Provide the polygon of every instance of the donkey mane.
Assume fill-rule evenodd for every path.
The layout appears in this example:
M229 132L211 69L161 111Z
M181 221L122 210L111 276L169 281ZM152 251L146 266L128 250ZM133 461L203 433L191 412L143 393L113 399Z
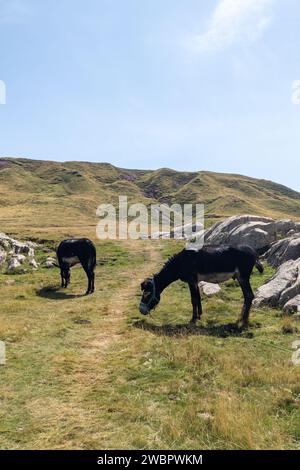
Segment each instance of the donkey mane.
M177 261L180 256L186 251L184 248L183 250L169 257L169 258L164 264L161 270L155 274L158 274L165 270L166 269L172 264L176 261Z

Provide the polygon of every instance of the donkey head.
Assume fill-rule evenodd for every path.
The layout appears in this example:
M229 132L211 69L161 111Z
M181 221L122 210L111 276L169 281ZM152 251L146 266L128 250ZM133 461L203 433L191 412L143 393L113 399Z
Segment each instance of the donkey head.
M160 300L160 294L157 289L156 287L154 278L148 278L142 282L141 285L141 289L143 293L139 308L141 314L146 315L148 315L152 309L154 309L158 304Z

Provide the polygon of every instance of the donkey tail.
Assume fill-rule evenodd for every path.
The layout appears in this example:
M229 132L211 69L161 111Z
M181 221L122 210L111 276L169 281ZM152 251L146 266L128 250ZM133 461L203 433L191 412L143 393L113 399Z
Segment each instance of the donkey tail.
M262 274L264 272L264 268L261 262L257 259L255 263L255 266L260 273Z
M93 257L93 268L95 269L97 263L97 259L96 250Z

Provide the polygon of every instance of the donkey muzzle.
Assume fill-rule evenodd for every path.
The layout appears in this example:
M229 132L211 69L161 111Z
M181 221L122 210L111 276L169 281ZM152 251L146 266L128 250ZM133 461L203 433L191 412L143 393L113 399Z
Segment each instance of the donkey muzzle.
M139 308L139 310L141 314L145 315L149 314L149 309L147 305L141 302Z

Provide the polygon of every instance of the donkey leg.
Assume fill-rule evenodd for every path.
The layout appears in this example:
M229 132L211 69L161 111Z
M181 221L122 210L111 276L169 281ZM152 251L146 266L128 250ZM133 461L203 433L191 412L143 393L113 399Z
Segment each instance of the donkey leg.
M66 277L64 276L62 276L62 285L61 283L62 288L67 288L68 286L68 281Z
M66 281L66 289L68 287L71 281L71 270L69 269L68 273L68 277Z
M85 295L88 295L92 293L92 283L91 270L87 262L83 261L80 257L79 259L83 268L85 272L88 280L88 286Z
M85 271L88 279L88 285L87 289L86 294L87 295L91 294L93 291L93 287L92 289L93 283L93 278L92 273L89 268L84 268Z
M200 318L202 311L200 295L199 290L197 283L191 282L189 285L191 296L191 301L193 309L193 315L191 321L191 323L196 323L199 318L200 320Z
M253 300L254 300L254 296L250 283L249 279L239 279L239 281L244 297L244 303L240 318L239 317L238 322L241 322L243 326L247 326L248 325L249 317L250 312Z
M197 283L198 297L198 319L200 320L202 316L203 312L202 305L202 301L200 291L198 284Z
M92 280L91 273L88 269L86 272L88 279L88 285L86 294L88 295L92 293Z
M94 271L91 271L91 293L95 292L94 291L94 287L95 275Z

